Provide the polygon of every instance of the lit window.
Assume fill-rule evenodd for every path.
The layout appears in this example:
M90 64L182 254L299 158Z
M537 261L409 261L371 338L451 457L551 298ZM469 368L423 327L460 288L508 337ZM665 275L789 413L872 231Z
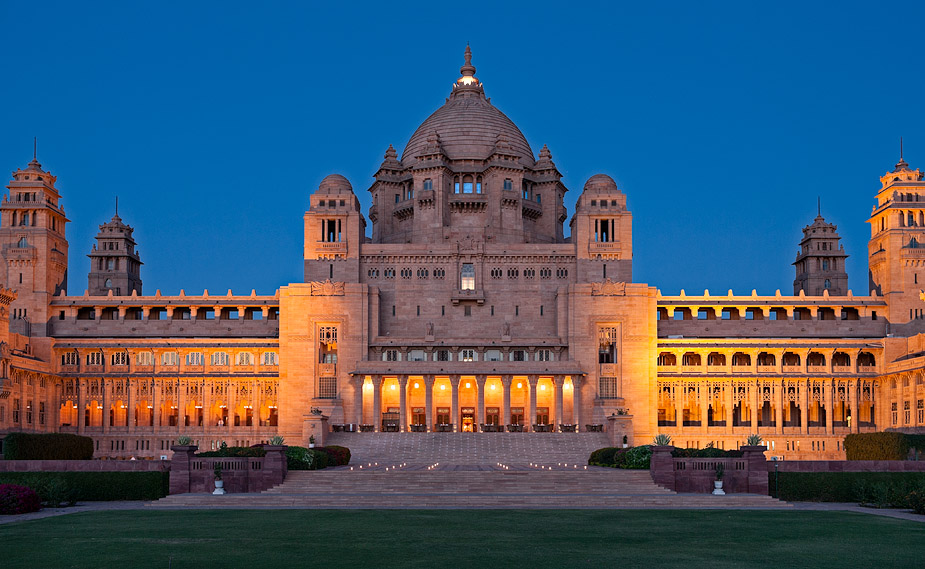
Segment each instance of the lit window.
M474 264L468 263L462 264L461 277L461 290L475 290L475 275Z
M477 355L474 349L465 349L460 351L460 361L466 362L470 362L477 361Z

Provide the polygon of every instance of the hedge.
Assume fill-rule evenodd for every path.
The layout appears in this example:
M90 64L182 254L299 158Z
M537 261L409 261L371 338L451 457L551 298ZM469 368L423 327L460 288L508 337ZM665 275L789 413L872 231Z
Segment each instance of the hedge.
M738 450L725 450L713 447L702 448L704 449L688 448L675 448L671 453L673 457L678 458L738 458L744 456L744 451Z
M5 460L88 460L93 458L94 447L92 438L71 434L54 433L50 434L35 434L16 432L7 435L4 439L3 449Z
M23 485L32 488L37 492L44 503L56 505L78 501L154 500L164 497L169 493L169 472L0 472L0 483Z
M329 464L329 454L318 449L310 449L298 446L288 446L286 450L287 464L288 470L316 470L326 468Z
M627 448L617 448L609 447L596 450L591 453L588 462L589 465L628 469L650 469L651 447L647 445L642 446Z
M850 502L887 507L894 503L896 507L907 507L901 501L915 490L925 491L925 473L913 472L779 472L777 476L772 470L769 474L769 495L788 501L837 502ZM777 492L779 483L779 496Z
M314 450L318 450L327 454L329 459L327 464L330 466L343 466L349 464L351 456L350 450L346 447L334 445L317 448Z
M914 449L920 454L925 452L925 435L912 435L896 432L880 432L876 433L862 433L846 435L844 442L847 460L908 460L910 453L910 449Z
M266 450L259 446L247 447L232 447L225 447L218 450L201 452L196 454L197 457L262 457L266 455Z

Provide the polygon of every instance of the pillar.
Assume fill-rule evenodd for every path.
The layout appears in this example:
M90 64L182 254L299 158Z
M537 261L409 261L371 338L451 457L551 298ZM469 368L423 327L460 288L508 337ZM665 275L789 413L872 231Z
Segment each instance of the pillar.
M834 434L833 422L834 418L834 395L833 382L830 378L829 380L824 381L823 385L825 405L825 433L829 435Z
M572 422L578 427L576 427L579 432L581 431L581 405L582 397L581 399L582 376L571 376L573 389L572 390L573 397L572 414Z
M423 379L425 387L425 415L426 431L431 433L433 425L433 388L435 381L435 375L425 375Z
M155 433L161 425L161 412L160 407L161 403L160 390L160 382L155 379L152 382L151 393L153 421Z
M77 379L77 409L78 413L77 420L77 430L78 434L83 434L85 431L85 408L87 403L86 398L86 380L82 379ZM25 408L21 407L22 410L20 414L20 428L22 423L23 415L25 412Z
M381 398L382 376L372 376L373 398L373 422L374 432L379 432L381 429Z
M226 391L228 402L228 419L225 428L230 433L233 427L235 412L237 405L237 385L232 381L228 381Z
M759 405L762 399L761 390L761 383L755 380L752 384L752 401L751 424L752 432L758 433Z
M725 427L725 433L732 433L734 402L733 393L735 386L731 380L725 383L724 388L725 411L724 415Z
M406 432L408 429L408 414L407 403L408 381L408 375L398 375L397 380L399 385L400 397L400 432Z
M133 391L133 385L130 378L125 378L125 385L126 413L127 429L128 433L133 433L135 429L135 405L136 403Z
M513 375L503 375L501 378L503 394L502 409L502 425L505 426L511 424L511 387L513 379Z
M104 434L108 434L110 427L110 416L112 401L111 403L110 386L106 379L102 378L100 380L101 397L102 401L102 419L101 417L102 431Z
M708 420L709 416L708 411L709 407L712 402L712 387L707 383L700 384L700 401L700 432L706 435L708 426Z
M186 405L186 384L177 378L176 383L177 396L176 394L177 416L177 431L181 433L184 432L185 427Z
M858 421L858 383L855 379L848 382L848 396L850 403L851 414L850 425L850 432L855 433L859 432Z
M555 393L555 418L553 424L556 425L560 425L564 422L562 421L564 405L563 398L563 389L564 379L560 374L553 377ZM558 430L558 427L553 430Z
M530 403L529 416L526 421L527 425L531 425L531 431L534 424L536 419L537 401L537 386L539 378L537 375L530 375L528 378L530 393Z
M213 401L212 392L210 382L203 380L201 384L201 400L203 421L202 426L202 430L205 434L211 430L212 422L211 410Z
M799 385L800 424L800 432L804 435L808 433L809 405L808 390L809 380L803 380Z
M487 379L487 376L483 375L476 375L477 395L477 424L483 424L486 422L485 413L485 387Z
M365 381L365 376L358 375L353 377L354 382L354 394L355 416L355 421L357 425L357 430L359 430L359 425L363 423L364 396L363 389Z
M452 394L451 401L451 418L453 422L453 430L454 432L458 431L460 418L459 399L459 385L461 377L460 375L451 375L449 379L451 383Z
M775 433L782 434L783 422L783 409L785 402L790 402L787 397L786 384L784 380L780 379L777 383L778 391L778 395L776 398L777 403L775 413Z

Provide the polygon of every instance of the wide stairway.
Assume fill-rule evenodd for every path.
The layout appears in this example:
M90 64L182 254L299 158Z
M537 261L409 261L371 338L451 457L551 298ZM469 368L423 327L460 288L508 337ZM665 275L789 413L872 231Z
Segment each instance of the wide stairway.
M259 494L183 494L170 496L148 505L158 508L223 508L236 509L313 508L474 508L478 509L559 508L636 509L640 508L723 509L786 508L791 506L766 496L739 494L716 496L705 494L679 494L654 485L648 472L584 466L591 451L607 445L606 439L598 434L491 433L479 434L443 433L365 434L337 433L327 443L348 446L353 454L350 466L314 471L291 471L283 484Z

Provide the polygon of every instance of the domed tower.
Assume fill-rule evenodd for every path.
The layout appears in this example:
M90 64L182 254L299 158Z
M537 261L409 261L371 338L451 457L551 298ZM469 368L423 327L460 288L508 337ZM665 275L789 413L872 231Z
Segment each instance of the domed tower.
M0 240L5 270L0 271L0 287L16 290L17 296L10 306L11 314L10 327L12 331L29 336L46 336L50 300L67 287L67 264L68 244L65 234L65 226L68 220L59 202L60 196L56 187L56 177L45 171L35 157L26 168L13 171L13 180L6 186L10 193L4 197L1 207Z
M848 286L848 277L846 271L846 260L848 256L839 242L840 237L834 224L827 223L820 213L812 224L803 228L803 237L800 243L800 250L793 264L796 272L794 283L794 294L798 295L801 290L807 295L822 295L824 291L833 296L843 296L847 294Z
M925 269L922 264L925 257L925 183L922 172L918 169L912 170L901 155L900 161L895 165L894 170L880 177L881 187L877 194L877 202L868 221L871 226L871 238L868 245L869 259L870 288L887 300L892 333L899 334L914 334L925 330L925 309L920 296L925 286ZM894 326L908 323L912 326L899 330Z
M466 238L501 243L558 243L564 241L562 225L566 217L563 200L566 189L546 147L537 162L521 130L485 96L482 83L476 78L468 45L460 77L454 84L448 100L420 125L411 137L399 161L396 152L390 147L370 189L373 204L370 211L374 243L436 243Z
M91 296L105 296L111 292L116 296L129 296L134 292L142 296L142 281L140 275L141 262L133 236L133 228L123 223L117 211L110 221L99 226L100 231L96 237L96 241L89 255L91 268L88 277L88 291Z
M609 279L619 282L632 282L632 214L626 209L626 197L611 177L603 174L596 174L587 181L576 205L576 210L570 223L572 242L576 244L578 282L589 282Z
M366 222L360 211L360 206L350 183L345 177L338 174L333 174L324 178L310 200L310 209L304 215L304 273L306 282L330 280L356 282L359 276L359 266L360 246L365 238Z

